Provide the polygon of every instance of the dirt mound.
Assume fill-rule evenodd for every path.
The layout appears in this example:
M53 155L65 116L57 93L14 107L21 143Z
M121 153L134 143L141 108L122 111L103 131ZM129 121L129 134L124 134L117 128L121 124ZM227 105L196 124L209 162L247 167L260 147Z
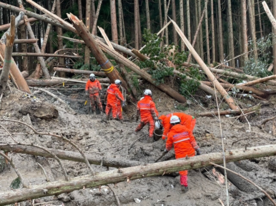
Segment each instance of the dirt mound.
M140 133L133 133L138 123L133 121L135 106L130 104L126 109L127 113L123 124L117 121L102 122L100 115L83 114L88 110L88 104L84 105L85 99L77 104L70 101L69 92L59 96L69 104L75 111L80 111L77 115L72 112L63 104L43 93L39 93L34 96L28 96L15 90L10 94L2 99L2 108L0 112L1 118L17 120L30 124L38 131L44 131L64 136L77 145L86 153L104 158L113 158L121 160L131 160L146 163L152 163L161 155L165 147L165 143L162 139L149 143L147 135L147 126ZM165 206L200 205L221 205L220 201L226 202L224 179L215 175L211 167L189 171L189 191L184 194L180 189L179 176L169 175L122 182L115 185L110 186L123 205L133 206L138 204L143 205ZM252 116L249 124L240 122L234 118L222 117L221 122L226 149L240 148L270 144L274 144L276 139L273 133L274 122L269 121L262 127L254 125L266 118L271 117L275 111L273 107L266 106L261 109L259 116ZM46 183L43 167L50 181L64 179L60 166L54 159L14 153L10 153L17 168L27 183L32 185ZM268 157L232 163L228 166L249 178L265 189L274 199L276 186L275 157ZM49 202L53 205L104 205L116 205L116 201L110 188L105 185L98 188L88 188L61 195L57 197L51 197L39 198L36 202ZM36 135L23 124L2 121L1 124L7 128L12 134L13 139L20 143L30 144L34 143L57 150L76 151L73 147L57 138L46 135ZM218 118L199 117L194 132L197 141L203 153L221 152L221 138ZM239 180L234 176L230 178L229 191L230 205L271 205L264 195L247 183ZM206 110L201 105L202 99L211 100L203 96L196 101L191 99L187 105L181 105L158 90L151 88L153 92L153 98L160 113L164 114L180 110L176 108L186 108L185 113L193 114ZM74 177L89 174L86 165L82 163L63 160L63 163L69 177ZM2 192L10 189L11 182L18 177L8 165L1 171L1 165L5 165L0 159L0 169L1 175L0 188ZM13 143L12 138L8 137L6 131L1 129L1 144ZM115 169L99 165L91 165L96 172ZM45 107L43 114L50 118L43 118L35 113ZM173 159L174 155L172 150L163 159ZM83 93L78 92L80 99ZM271 102L275 101L272 97ZM26 201L23 205L27 205Z

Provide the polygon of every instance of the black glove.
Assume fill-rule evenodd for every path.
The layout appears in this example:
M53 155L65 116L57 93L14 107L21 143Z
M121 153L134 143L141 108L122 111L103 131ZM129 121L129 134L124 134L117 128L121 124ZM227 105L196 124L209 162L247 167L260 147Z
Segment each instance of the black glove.
M201 155L200 149L198 147L196 150L197 154L195 155Z
M126 106L126 101L123 101L122 103L122 107Z
M163 152L166 153L170 152L165 148Z
M139 118L139 116L136 116L136 122L138 122Z

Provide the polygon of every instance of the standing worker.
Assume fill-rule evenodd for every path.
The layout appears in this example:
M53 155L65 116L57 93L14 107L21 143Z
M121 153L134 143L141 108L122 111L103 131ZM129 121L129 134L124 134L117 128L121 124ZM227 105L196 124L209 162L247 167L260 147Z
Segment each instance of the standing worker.
M101 92L102 88L100 82L96 79L94 74L90 74L90 79L87 81L85 89L87 97L89 95L91 107L92 109L92 113L94 113L94 111L96 115L96 108L95 102L96 102L100 111L103 112L103 110L100 97L99 94Z
M159 118L160 122L164 129L163 132L162 139L164 140L166 139L169 132L172 126L170 123L170 118L174 115L178 116L179 117L181 122L180 123L181 125L185 125L189 130L189 131L193 132L194 126L195 128L196 120L193 116L184 113L180 113L180 112L178 113L173 113L166 115L161 115Z
M115 80L115 84L112 84L108 87L107 92L107 97L106 114L106 119L108 119L111 111L112 109L112 115L113 119L115 119L117 118L122 121L122 116L121 105L123 105L124 107L125 102L124 98L119 88L121 84L121 80L117 79Z
M152 94L151 90L147 89L144 92L144 96L137 104L137 110L136 121L138 121L139 117L139 113L141 118L140 123L137 127L135 131L136 132L140 131L147 123L149 126L149 142L152 141L153 137L153 134L155 127L154 121L157 121L158 119L158 112L156 109L155 104L152 99Z
M171 150L172 146L174 146L175 154L175 158L177 159L186 157L186 156L190 157L195 156L195 152L196 150L197 155L200 155L200 150L194 137L192 133L189 128L188 128L184 125L180 124L180 118L177 116L173 115L170 119L170 123L172 127L168 135L168 138L166 144L166 151L167 151ZM188 172L186 169L185 171L179 171L180 177L181 190L184 192L188 192Z

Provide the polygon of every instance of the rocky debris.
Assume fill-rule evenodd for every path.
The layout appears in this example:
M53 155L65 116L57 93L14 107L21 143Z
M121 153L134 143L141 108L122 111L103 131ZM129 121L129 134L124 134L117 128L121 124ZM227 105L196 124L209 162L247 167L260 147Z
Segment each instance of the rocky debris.
M71 200L70 196L67 194L63 193L63 194L58 195L57 199L58 197L58 201L59 200L65 203L72 201Z
M272 157L271 157L268 162L268 168L273 171L276 172L276 158Z
M22 103L22 105L19 111L21 114L26 115L28 114L32 117L49 120L58 117L58 110L51 104L44 102L24 102L26 103Z

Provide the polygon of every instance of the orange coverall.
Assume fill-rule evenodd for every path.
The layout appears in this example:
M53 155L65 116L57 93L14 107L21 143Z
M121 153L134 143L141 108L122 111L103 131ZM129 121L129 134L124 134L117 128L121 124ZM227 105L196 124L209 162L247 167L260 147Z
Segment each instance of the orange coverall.
M121 110L121 101L124 101L124 98L121 92L116 84L112 84L108 87L107 92L107 100L106 111L106 115L109 115L111 109L112 111L112 116L114 120L116 118L118 114L118 106L120 106L120 110ZM122 111L119 111L120 112Z
M196 119L192 116L184 113L173 113L166 115L162 115L158 118L160 119L164 129L162 137L162 139L166 139L169 132L172 126L170 123L170 120L171 116L175 115L179 117L181 122L179 123L183 125L184 125L192 132L194 128L196 123Z
M89 96L92 109L92 111L95 111L96 109L95 102L97 103L100 110L101 111L103 110L101 102L99 95L99 91L103 89L102 88L100 83L96 78L94 81L88 80L86 84L85 90L89 92Z
M157 118L159 114L155 106L155 104L152 100L152 97L148 95L144 95L146 96L139 101L138 100L137 107L137 111L139 111L141 120L140 119L140 123L137 127L135 131L137 132L140 131L147 123L149 126L149 137L153 137L154 128L155 128L154 122L154 118Z
M196 155L195 154L195 150L199 148L195 139L192 133L189 128L183 125L179 124L173 126L172 127L168 135L168 138L166 144L166 149L167 151L171 150L172 146L174 146L175 153L175 157L176 159L183 158L187 156L191 157ZM187 177L188 171L186 170L184 171L180 171L180 181L181 185L188 186Z

